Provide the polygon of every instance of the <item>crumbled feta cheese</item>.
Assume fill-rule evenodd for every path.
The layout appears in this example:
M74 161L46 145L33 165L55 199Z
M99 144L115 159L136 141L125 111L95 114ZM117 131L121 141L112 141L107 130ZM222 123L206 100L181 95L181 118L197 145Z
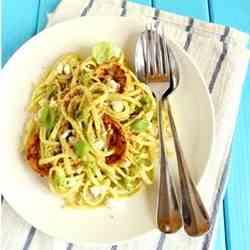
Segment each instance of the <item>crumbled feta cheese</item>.
M81 174L82 172L82 168L78 168L78 170L77 168L75 172L78 174Z
M72 188L70 187L74 187L77 183L76 179L74 178L68 178L67 181L67 187Z
M71 130L66 130L62 135L61 137L62 139L66 139L69 135L71 132Z
M116 81L112 80L109 80L107 84L113 91L117 91L119 89L119 85Z
M58 74L62 74L63 72L63 65L60 63L57 67L57 72Z
M123 161L123 167L128 168L131 164L131 162L127 159Z
M72 136L71 135L68 139L69 143L73 145L74 144L75 144L77 140L76 137Z
M63 68L63 71L66 75L71 73L71 68L69 64L65 64Z
M92 195L96 198L100 195L107 191L107 187L103 185L104 186L94 186L90 188L90 191Z
M124 110L124 106L122 102L120 101L112 101L111 103L112 109L116 112L122 112Z
M104 141L100 140L98 140L94 143L94 147L99 150L103 150L105 146L105 145Z
M51 99L49 104L52 108L53 107L57 106L57 102L53 99Z

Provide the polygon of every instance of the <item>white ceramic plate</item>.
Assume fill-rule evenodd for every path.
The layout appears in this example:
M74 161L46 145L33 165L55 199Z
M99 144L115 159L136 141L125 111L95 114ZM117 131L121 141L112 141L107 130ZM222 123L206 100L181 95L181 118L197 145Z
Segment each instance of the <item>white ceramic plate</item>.
M25 107L28 103L33 85L47 66L54 62L57 57L66 52L79 50L88 55L92 46L97 42L103 40L111 41L125 49L126 55L131 63L133 59L133 51L138 33L144 29L144 24L135 19L111 17L83 17L57 25L40 33L25 44L22 48L17 51L4 68L1 74L0 106L1 156L1 172L4 196L13 208L26 220L40 230L50 235L78 244L90 244L113 243L127 240L145 233L156 228L155 217L155 203L157 183L129 199L121 202L117 206L88 210L76 210L63 208L62 201L49 191L46 181L35 174L23 161L18 149L26 116ZM190 57L178 46L173 42L169 42L179 64L181 76L180 85L171 98L172 105L175 112L176 123L190 168L191 173L196 183L201 177L208 162L210 152L212 145L214 124L212 104L202 76Z

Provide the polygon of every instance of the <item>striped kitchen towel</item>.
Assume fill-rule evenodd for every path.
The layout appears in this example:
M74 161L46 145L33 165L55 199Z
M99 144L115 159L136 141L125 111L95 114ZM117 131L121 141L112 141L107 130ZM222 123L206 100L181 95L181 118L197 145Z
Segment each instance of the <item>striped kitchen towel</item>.
M246 48L248 40L248 35L231 28L199 21L189 17L185 17L158 10L153 8L121 0L62 0L55 12L49 15L48 22L49 27L59 22L79 16L111 15L116 16L135 16L140 17L144 20L154 18L158 18L165 24L168 31L168 36L181 46L193 57L203 74L212 97L215 109L216 123L216 135L215 142L210 164L212 168L207 168L205 173L198 187L211 215L212 225L210 232L205 236L194 238L190 238L181 231L173 235L166 235L156 232L148 234L138 239L133 240L126 244L101 247L81 247L55 239L40 232L26 222L14 212L7 202L3 201L2 216L2 237L1 250L8 250L95 250L159 250L163 249L174 250L203 250L212 249L212 241L215 230L218 212L223 196L228 175L228 168L227 161L229 154L236 117L239 106L241 91L247 69L249 58L249 53Z

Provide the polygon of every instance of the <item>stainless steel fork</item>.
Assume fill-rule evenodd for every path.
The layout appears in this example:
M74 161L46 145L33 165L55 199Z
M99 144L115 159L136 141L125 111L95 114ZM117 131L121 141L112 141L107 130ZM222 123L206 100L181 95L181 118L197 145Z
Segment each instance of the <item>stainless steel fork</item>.
M157 216L158 226L161 231L165 233L175 233L182 225L182 220L173 181L171 175L168 162L166 157L163 134L162 133L162 108L163 104L162 100L163 96L168 90L170 86L167 80L167 58L163 57L162 49L166 50L166 40L162 40L162 45L160 42L160 37L156 30L154 30L152 26L150 29L146 29L141 35L137 43L136 50L135 66L137 75L140 80L148 84L155 96L157 101L157 107L158 123L160 143L160 163L161 167L160 172L160 185L158 201L158 214Z

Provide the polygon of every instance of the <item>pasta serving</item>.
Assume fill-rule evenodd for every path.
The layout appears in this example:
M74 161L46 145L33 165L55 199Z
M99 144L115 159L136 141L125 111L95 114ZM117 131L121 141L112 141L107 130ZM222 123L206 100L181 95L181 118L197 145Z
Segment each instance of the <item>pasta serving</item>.
M103 205L111 198L127 197L139 191L143 184L149 185L153 183L154 173L154 165L157 150L156 105L153 95L146 85L140 82L124 62L124 56L121 50L108 42L100 42L93 48L91 56L85 59L76 53L70 53L63 56L50 68L34 88L28 108L30 115L26 125L23 141L24 156L29 166L41 176L47 177L50 189L61 196L69 207L94 207Z

